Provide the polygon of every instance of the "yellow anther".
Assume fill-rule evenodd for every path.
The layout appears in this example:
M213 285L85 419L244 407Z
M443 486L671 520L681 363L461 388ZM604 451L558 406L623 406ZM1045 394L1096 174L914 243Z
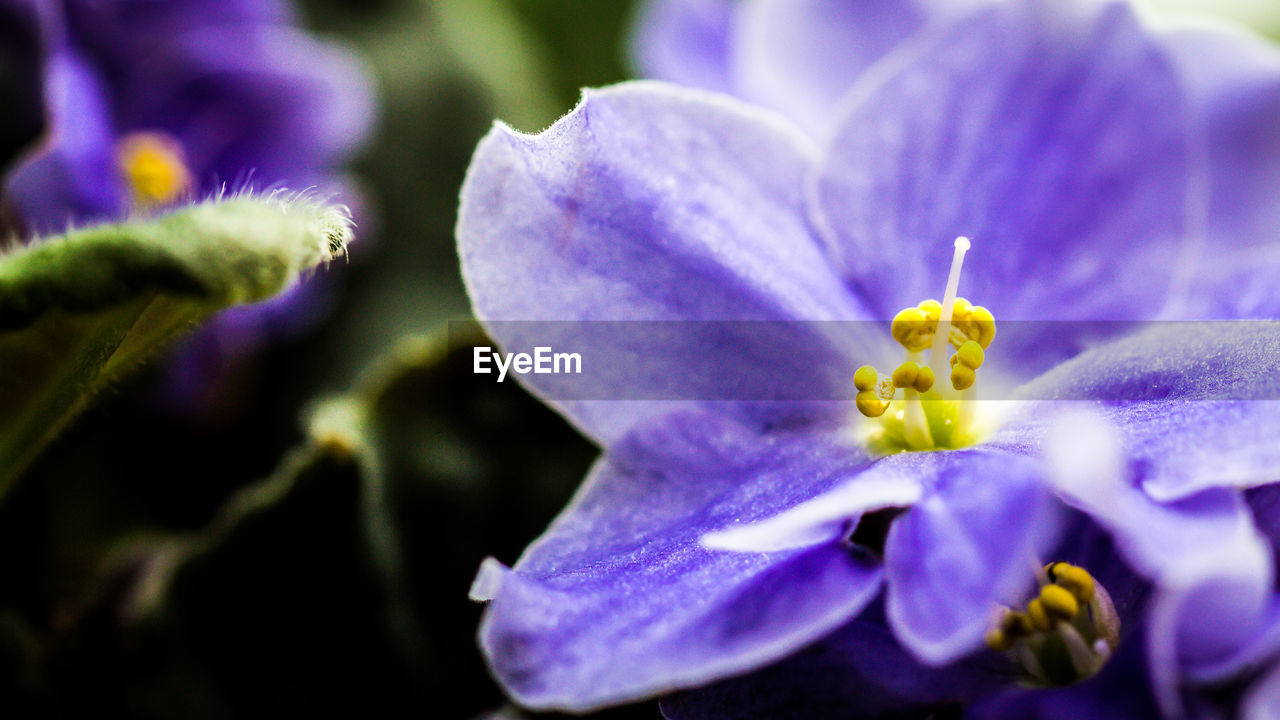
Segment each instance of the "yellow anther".
M891 324L891 336L911 352L920 352L928 348L932 342L932 338L937 326L937 319L930 321L926 312L920 308L905 308L896 314Z
M898 366L894 371L892 375L892 380L895 386L901 388L913 387L919 374L920 367L917 362L907 361Z
M982 306L974 306L970 311L967 318L963 323L961 329L969 338L975 341L984 349L990 346L996 335L996 330L994 316L988 309Z
M858 368L854 376L854 384L856 389L860 391L870 391L875 389L878 381L878 373L874 367L869 365L865 365Z
M1079 603L1073 594L1065 588L1058 585L1051 584L1043 586L1040 591L1039 600L1046 612L1052 616L1065 620L1073 619L1079 611Z
M1032 629L1039 632L1047 632L1053 628L1053 620L1039 597L1030 601L1027 606L1026 615L1030 622Z
M1098 584L1081 568L1065 563L1052 563L1046 566L1037 595L1028 602L1021 613L1004 607L999 618L982 638L987 647L1000 653L1016 649L1008 658L1021 666L1030 682L1037 685L1064 685L1089 678L1099 671L1116 649L1119 635L1119 622L1105 588ZM1096 595L1085 614L1085 604L1067 584L1087 588Z
M857 393L855 403L860 413L867 417L875 418L883 415L889 406L874 390L864 390Z
M1007 610L1001 619L1000 628L1005 634L1017 637L1028 635L1033 630L1029 619L1024 613Z
M927 299L917 304L918 309L925 313L927 320L935 323L940 320L942 304L939 301L931 299Z
M973 306L968 300L962 297L957 297L953 303L952 323L962 322L968 319Z
M1052 564L1046 568L1049 577L1058 585L1066 589L1081 603L1088 603L1093 599L1095 591L1095 581L1089 573L1082 568L1062 562Z
M992 650L998 652L1002 652L1010 650L1013 646L1016 638L1012 637L999 629L994 629L987 632L984 637L984 641L987 647Z
M952 366L950 375L951 383L954 389L958 390L964 390L969 388L976 382L976 375L971 367L958 363Z
M176 200L191 187L192 179L183 159L181 148L176 141L157 133L139 132L127 136L121 140L117 148L117 162L134 202L137 206L146 208L166 205Z
M919 368L913 387L917 392L924 393L931 389L935 381L935 375L933 369L928 366L923 366Z
M974 370L978 369L983 363L985 358L985 354L982 348L977 342L970 340L961 345L953 358L960 363Z

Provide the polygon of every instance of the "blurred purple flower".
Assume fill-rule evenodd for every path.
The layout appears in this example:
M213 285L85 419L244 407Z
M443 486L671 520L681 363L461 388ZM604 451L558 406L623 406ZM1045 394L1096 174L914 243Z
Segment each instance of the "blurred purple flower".
M313 38L295 26L290 5L278 0L62 0L55 2L3 0L12 11L35 19L47 132L4 181L4 197L29 233L53 233L67 227L170 206L230 188L287 186L354 201L340 174L341 163L363 144L373 123L374 99L371 77L350 51ZM234 354L264 338L306 323L314 314L307 309L324 305L322 284L307 283L263 307L240 311L238 320L217 323L189 347L179 365L222 364L228 355L206 358L195 348L217 344Z
M739 688L762 717L816 717L875 689L907 701L1009 703L1116 718L1140 705L1176 715L1195 684L1236 678L1279 648L1270 554L1236 488L1274 482L1280 417L1272 403L1225 400L1277 398L1280 328L1273 324L1160 327L1085 352L1094 321L1274 315L1280 299L1264 280L1276 265L1280 213L1262 195L1280 179L1280 55L1256 39L1200 30L1158 35L1143 27L1124 4L1015 0L936 22L856 76L821 145L778 115L714 94L643 82L588 93L575 111L537 137L498 127L480 144L464 187L458 233L463 272L481 320L688 320L689 332L656 346L606 323L572 323L558 342L627 384L686 401L557 400L554 376L522 377L607 451L572 504L511 570L489 560L477 579L473 596L490 601L479 639L494 671L516 700L531 707L583 710L710 683L770 666ZM699 401L736 386L748 397L845 397L857 366L880 356L887 341L854 321L884 319L944 287L951 239L963 232L979 239L982 257L965 269L965 282L998 317L1046 321L1041 332L1001 337L982 373L1028 379L1020 397L1039 400L966 448L963 414L932 449L881 456L867 448L845 403ZM1126 629L1114 658L1094 679L1065 690L974 696L1013 685L1013 663L992 674L970 666L998 607L1019 604L1034 578L1034 556L1083 563L1105 587L1150 599L1117 604ZM1109 454L1048 422L1057 398L1117 398L1095 406L1120 448ZM716 688L682 694L666 707L675 718L737 716ZM508 348L528 345L519 323L489 322L492 335ZM1091 558L1079 524L1117 548L1120 557ZM1246 158L1233 150L1240 134L1264 141ZM718 376L690 371L714 357ZM887 537L873 526L893 517ZM1144 686L1117 694L1135 676ZM873 609L884 586L883 618Z
M341 162L363 142L372 122L373 98L369 77L348 51L313 39L293 26L288 5L274 0L215 2L204 0L66 0L61 2L29 3L39 19L43 56L44 101L50 129L42 144L5 180L6 196L33 232L58 232L68 225L118 217L140 206L161 206L216 192L223 183L252 182L263 187L287 182L291 188L337 189L333 177Z

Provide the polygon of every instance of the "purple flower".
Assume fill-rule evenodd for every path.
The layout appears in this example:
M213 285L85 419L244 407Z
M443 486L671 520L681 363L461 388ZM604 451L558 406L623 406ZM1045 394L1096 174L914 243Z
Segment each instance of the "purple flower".
M60 232L70 225L118 218L131 212L161 209L243 186L305 188L349 202L356 201L340 174L340 164L363 143L372 125L374 102L370 77L354 55L338 46L317 40L295 27L290 6L282 0L62 0L55 2L4 0L10 11L33 21L24 39L38 48L46 130L42 140L4 180L4 199L30 233ZM233 310L179 351L170 385L179 403L202 405L227 390L213 385L234 361L267 338L296 332L322 314L330 293L323 282L302 283L264 306Z
M372 122L372 98L368 78L352 56L340 48L318 42L292 26L288 5L278 2L227 2L130 0L23 3L37 19L43 67L43 96L49 130L44 140L5 181L6 197L32 231L57 232L68 224L115 218L137 208L160 207L216 192L223 184L252 181L262 187L286 182L295 189L315 185L333 188L333 174L343 158L360 145Z
M536 137L497 127L479 146L463 190L458 233L461 261L477 315L507 348L530 346L537 326L503 321L685 321L686 332L646 338L615 322L558 323L556 345L579 352L636 401L568 397L554 375L523 378L607 451L572 504L512 569L487 561L472 596L490 601L479 639L496 675L520 704L580 711L739 677L738 698L767 718L857 714L864 697L915 703L978 702L983 713L1003 703L1116 715L1140 705L1176 715L1198 685L1238 677L1276 652L1271 555L1237 489L1275 481L1277 412L1280 327L1272 323L1163 325L1096 346L1096 336L1133 328L1091 321L1274 315L1277 296L1264 290L1280 216L1263 192L1280 180L1280 61L1260 40L1200 31L1161 35L1144 28L1123 4L1014 1L935 21L881 57L861 62L821 146L783 117L721 95L647 82L589 92L571 114ZM957 302L951 338L937 313L952 303L915 304L947 287L952 238L976 238L961 284L997 317L1036 321L994 340L982 313ZM855 369L884 361L889 333L864 321L887 320L903 307L925 320L892 328L915 362L932 362L934 386L916 368L903 375ZM1022 379L1017 413L985 427L965 399L977 367L978 387ZM734 716L724 684L679 695L666 706L672 718ZM981 650L1006 617L1036 617L1032 600L1053 613L1043 629L1005 628L1030 653L1009 659ZM1097 594L1038 574L1035 557L1082 567L1099 587ZM1060 424L1058 399L1088 398L1102 433ZM1081 683L1060 691L1013 691L1018 676L1053 681L1052 661ZM1237 153L1240 136L1258 138L1257 155ZM856 386L862 415L841 400ZM921 345L899 329L932 331ZM959 369L944 362L954 336Z

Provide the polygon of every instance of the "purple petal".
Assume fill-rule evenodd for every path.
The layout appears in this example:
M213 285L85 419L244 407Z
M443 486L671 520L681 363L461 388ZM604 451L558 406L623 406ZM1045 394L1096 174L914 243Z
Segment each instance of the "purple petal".
M1168 502L1156 501L1139 488L1147 467L1127 457L1118 430L1101 418L1079 415L1064 419L1048 438L1045 453L1050 469L1049 478L1061 499L1083 511L1115 536L1119 552L1133 568L1149 579L1173 579L1183 586L1187 578L1205 577L1205 571L1214 566L1224 571L1237 567L1261 573L1263 587L1269 587L1271 572L1270 551L1265 539L1255 527L1250 509L1238 492L1216 488Z
M244 23L191 28L152 48L121 84L121 123L127 129L168 131L181 141L197 179L207 188L215 177L228 182L252 170L258 183L301 182L315 170L337 162L360 146L372 128L374 103L371 74L346 49L318 41L299 30L285 26Z
M1145 33L1124 3L1056 3L1015 0L986 8L906 46L859 83L814 181L815 217L844 273L883 317L943 292L954 238L964 234L974 241L960 284L962 294L992 310L997 319L1116 319L1152 317L1164 307L1177 248L1185 233L1188 198L1188 128L1180 85L1160 47ZM999 345L1026 372L1077 348L1073 331L1097 329L1058 327L1050 336Z
M1251 617L1247 623L1248 633L1242 642L1234 642L1216 657L1183 658L1183 675L1191 682L1212 685L1220 685L1250 674L1255 670L1280 655L1280 597L1273 595L1266 604L1265 610ZM1192 602L1184 603L1186 612L1182 619L1183 624L1200 622L1212 627L1220 623L1231 622L1227 617L1205 617L1215 611L1219 600L1232 601L1231 597L1213 599L1215 603L1205 606ZM1224 586L1217 589L1231 593L1232 587Z
M44 76L49 135L35 154L18 166L6 180L6 194L30 230L39 233L56 233L66 231L68 225L113 216L121 212L122 194L114 157L114 135L101 79L81 56L70 50L56 52L45 60Z
M798 397L848 397L857 341L849 336L857 323L719 323L706 321L782 321L865 318L864 311L830 270L803 217L801 189L811 150L798 132L758 109L717 96L655 83L631 83L586 93L578 108L539 136L525 136L499 125L480 143L463 188L458 233L463 272L477 315L508 350L548 344L581 353L602 388L639 388L639 395L684 399ZM616 438L650 411L623 404L566 402L555 403L597 440ZM647 337L654 325L579 321L700 321L668 326L665 338ZM555 375L529 375L524 378L554 401ZM554 325L499 321L561 320Z
M652 0L643 4L632 29L631 55L638 70L644 77L722 92L731 92L728 61L730 54L730 30L736 0Z
M1057 505L1044 486L1041 465L1018 456L982 451L962 451L953 453L929 453L935 464L924 500L895 522L889 533L885 550L888 616L901 642L924 662L935 665L951 662L980 648L983 634L990 629L993 611L999 604L1015 605L1034 580L1035 558L1044 557L1056 539L1058 527Z
M472 590L477 599L493 598L481 627L480 643L497 677L517 701L532 708L580 711L702 684L757 668L786 656L845 623L877 594L881 573L837 541L798 551L753 554L710 551L698 543L702 534L763 517L816 496L856 473L869 460L845 438L806 434L761 436L710 414L672 416L627 436L601 461L574 502L509 572L491 561Z
M818 718L861 718L894 717L914 711L909 717L926 717L927 710L979 697L1013 681L987 660L1002 660L991 655L937 669L922 665L898 644L882 618L871 618L871 610L829 636L784 661L744 677L727 680L708 687L681 693L662 700L663 714L670 720L812 720Z
M1090 351L1058 367L1019 389L1018 396L1036 399L1100 399L1107 402L1097 409L1123 437L1125 454L1143 467L1143 489L1158 499L1182 497L1209 487L1248 487L1275 481L1280 459L1280 408L1280 376L1275 369L1280 357L1280 323L1257 321L1202 323L1167 323ZM1033 426L1053 413L1034 402L1028 420ZM1017 423L1004 431L1008 436L1026 430Z
M1257 651L1255 638L1260 631L1266 634L1270 620L1270 573L1243 573L1253 568L1238 568L1234 558L1228 558L1231 547L1224 547L1220 556L1230 567L1204 567L1199 578L1160 582L1165 586L1157 595L1149 610L1148 624L1149 628L1148 662L1157 699L1169 715L1177 715L1182 707L1181 684L1184 676L1224 673L1224 668L1240 671ZM1274 644L1267 650L1274 652Z
M1274 281L1280 262L1280 204L1275 199L1280 196L1280 48L1258 36L1245 30L1200 27L1172 30L1164 37L1169 53L1184 78L1204 136L1209 175L1209 192L1204 244L1185 259L1190 284L1183 309L1187 316L1212 317L1273 317L1280 312L1280 297Z
M756 523L732 527L703 537L702 542L706 547L743 552L768 552L793 549L827 543L842 536L857 519L866 512L895 507L910 507L921 499L924 490L923 479L935 468L929 453L900 453L878 461L844 484L822 495Z
M735 94L782 112L816 136L821 136L829 124L838 101L867 68L924 25L931 14L937 14L936 3L906 0L760 0L743 4L734 22L731 65Z

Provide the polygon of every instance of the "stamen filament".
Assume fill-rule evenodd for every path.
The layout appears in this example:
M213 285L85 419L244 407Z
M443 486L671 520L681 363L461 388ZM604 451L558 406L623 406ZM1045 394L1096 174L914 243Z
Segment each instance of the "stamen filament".
M946 377L950 372L944 359L951 331L951 323L953 308L958 291L958 284L965 254L970 249L971 244L968 238L962 236L955 239L953 256L941 308L938 327L935 333L931 353L930 364L938 377Z
M1058 625L1057 630L1062 640L1072 664L1080 678L1090 677L1095 674L1100 667L1097 659L1090 650L1088 645L1075 628L1068 624L1063 623Z
M1017 646L1015 651L1022 666L1032 677L1044 684L1048 684L1048 678L1041 664L1032 649L1024 642L1020 642Z
M928 425L928 420L921 401L919 392L913 388L905 388L904 393L904 431L905 439L909 447L918 448L931 448L934 444L933 438ZM907 356L909 361L918 363L921 359L921 354L917 352L909 352Z

